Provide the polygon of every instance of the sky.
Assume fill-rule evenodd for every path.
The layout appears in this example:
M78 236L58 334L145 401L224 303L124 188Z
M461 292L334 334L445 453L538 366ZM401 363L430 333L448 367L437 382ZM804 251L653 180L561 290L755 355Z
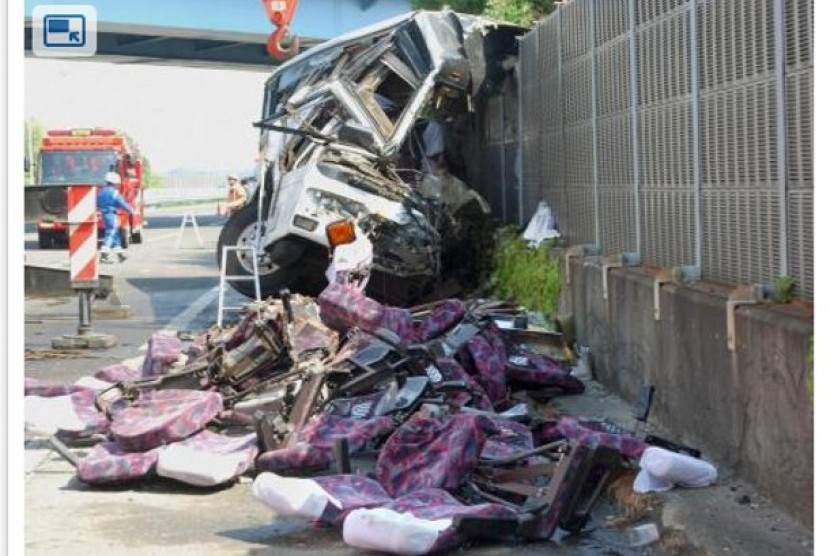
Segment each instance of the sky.
M160 25L244 32L269 33L274 29L265 14L261 0L50 0L25 0L25 14L30 17L33 6L40 4L89 4L96 7L100 21L149 25ZM299 0L292 25L292 32L301 36L320 38L330 38L343 33L411 10L409 0L376 0L372 3L365 0Z
M259 117L264 83L272 69L252 70L227 70L110 63L72 60L49 60L27 57L24 62L24 111L27 118L36 118L49 129L71 127L105 127L123 130L135 138L151 162L154 172L163 173L182 168L210 171L243 171L253 168L258 136L250 124ZM267 19L260 0L143 0L139 2L120 0L97 0L89 3L96 7L99 21L268 33L274 28ZM408 11L409 0L377 0L364 10L365 0L300 0L291 32L299 35L326 38ZM26 16L40 2L25 0ZM49 4L77 4L79 0L50 0Z
M48 130L75 127L102 127L122 130L130 134L139 144L142 151L150 160L154 172L162 173L181 168L209 171L242 170L254 167L258 135L250 123L259 119L264 83L271 71L231 70L120 64L71 60L50 60L27 57L24 63L24 111L27 118L37 118Z

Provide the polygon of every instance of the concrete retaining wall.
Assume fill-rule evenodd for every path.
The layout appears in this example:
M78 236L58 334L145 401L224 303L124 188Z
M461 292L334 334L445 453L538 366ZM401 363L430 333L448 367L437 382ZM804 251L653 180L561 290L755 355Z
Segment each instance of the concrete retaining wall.
M78 292L71 287L69 269L47 267L32 265L24 265L24 287L25 297L62 297L77 296ZM112 275L99 274L99 286L96 293L101 297L105 297L114 291Z
M647 269L612 269L609 274L607 301L603 299L601 262L592 258L570 260L571 284L563 290L562 310L574 313L578 342L590 347L595 378L633 404L641 384L654 384L656 391L650 420L672 432L676 439L702 449L705 455L750 481L774 502L810 527L813 522L813 431L812 404L808 391L808 351L812 328L812 311L784 305L743 306L736 310L736 351L727 350L727 290L713 286L664 284L661 289L661 321L653 319L653 274Z

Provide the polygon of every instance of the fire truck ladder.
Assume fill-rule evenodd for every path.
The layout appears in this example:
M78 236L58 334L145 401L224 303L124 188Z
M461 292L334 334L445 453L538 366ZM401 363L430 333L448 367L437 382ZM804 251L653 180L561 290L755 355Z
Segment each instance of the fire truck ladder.
M222 250L221 269L219 289L219 301L217 315L217 324L221 329L223 321L223 315L227 311L244 309L244 306L225 306L225 295L229 281L253 281L255 289L255 298L257 302L261 301L261 297L257 251L256 246L245 246L225 245ZM253 273L249 275L227 275L227 260L229 251L237 254L240 252L245 252L250 254L253 268Z

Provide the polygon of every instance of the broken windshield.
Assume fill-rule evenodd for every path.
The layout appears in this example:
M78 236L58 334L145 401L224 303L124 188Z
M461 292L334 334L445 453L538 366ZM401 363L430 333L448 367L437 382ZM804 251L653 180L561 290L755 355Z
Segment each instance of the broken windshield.
M263 121L293 128L309 136L275 137L275 130L264 136L261 146L268 145L266 160L279 160L281 172L296 169L314 159L313 152L320 144L325 149L349 146L390 159L398 157L417 123L436 116L469 111L472 70L464 44L464 25L453 12L417 12L388 23L318 46L280 68L267 82L263 110ZM333 139L328 142L313 141L314 134L322 134ZM340 133L347 124L351 128L340 141Z
M287 100L302 86L310 86L323 80L330 74L329 70L333 68L333 64L342 54L342 48L332 48L306 60L302 63L288 66L284 71L279 71L273 75L266 84L263 114L263 119L268 119L277 116L284 106Z
M324 127L332 128L328 120L322 119L320 106L328 105L333 98L343 105L342 111L357 124L370 128L377 136L376 141L380 146L391 138L402 116L411 106L411 102L433 65L416 18L410 18L386 29L384 33L367 34L323 49L276 72L266 85L263 113L263 120L275 120L287 114L300 117L299 127L321 132ZM294 146L302 142L294 140Z

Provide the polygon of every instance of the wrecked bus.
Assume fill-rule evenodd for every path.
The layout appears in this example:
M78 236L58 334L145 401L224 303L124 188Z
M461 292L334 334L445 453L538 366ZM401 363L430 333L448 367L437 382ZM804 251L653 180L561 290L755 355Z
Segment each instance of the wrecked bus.
M517 37L524 29L446 10L439 12L412 12L328 41L281 65L266 83L261 121L259 189L242 210L228 220L221 233L216 255L221 265L222 246L255 247L254 251L229 252L228 275L250 275L258 263L262 296L276 295L283 288L314 296L326 285L325 271L331 257L326 226L348 218L371 239L374 256L367 293L392 304L413 300L465 265L453 263L461 252L469 260L469 233L481 227L470 222L490 211L486 203L466 183L470 148L479 138L474 116L484 99L496 91L517 55ZM253 281L233 281L233 286L242 293L254 297Z

